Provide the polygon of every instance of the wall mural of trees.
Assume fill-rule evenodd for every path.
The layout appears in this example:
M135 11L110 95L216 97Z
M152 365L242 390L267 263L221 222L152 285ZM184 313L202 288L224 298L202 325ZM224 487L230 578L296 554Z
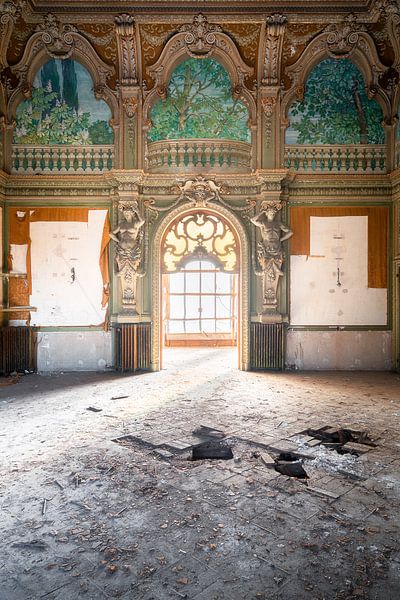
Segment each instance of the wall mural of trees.
M96 99L93 92L93 83L89 72L79 63L71 59L61 60L51 59L42 66L35 78L31 99L22 102L17 109L14 137L14 144L28 144L49 145L54 144L85 145L112 144L114 140L113 132L109 124L111 117L111 110L104 101Z
M286 132L286 144L383 144L385 139L382 125L383 115L380 105L373 99L368 99L362 74L354 64L348 59L337 60L333 59L326 59L316 65L307 79L303 101L294 103L289 110L290 125Z
M192 58L184 61L173 72L168 87L167 98L156 102L151 111L151 118L152 126L149 131L148 136L149 141L187 138L185 139L200 138L227 139L246 141L250 141L250 134L248 126L249 115L245 106L238 100L232 99L232 86L229 75L221 65L214 59L196 59Z

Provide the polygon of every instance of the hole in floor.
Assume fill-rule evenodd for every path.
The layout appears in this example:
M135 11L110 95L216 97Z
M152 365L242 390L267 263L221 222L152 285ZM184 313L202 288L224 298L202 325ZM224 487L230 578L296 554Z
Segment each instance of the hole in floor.
M193 461L205 459L228 460L233 459L233 455L231 447L217 442L206 442L195 446L192 449L192 453L189 459Z
M292 452L282 452L276 457L275 462L274 469L278 472L282 474L290 477L294 477L300 479L307 479L309 478L307 474L302 465L302 461L299 456Z

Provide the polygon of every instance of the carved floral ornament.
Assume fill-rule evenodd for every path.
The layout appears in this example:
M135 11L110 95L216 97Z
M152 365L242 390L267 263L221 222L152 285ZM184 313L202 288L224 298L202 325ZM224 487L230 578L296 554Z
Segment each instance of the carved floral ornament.
M57 18L53 14L48 14L43 19L41 23L37 25L35 31L41 34L41 40L46 47L49 54L54 58L66 58L70 57L73 51L74 41L73 33L79 33L75 26L68 24L61 24Z
M209 56L212 52L213 48L217 41L215 34L217 32L222 32L222 28L215 24L208 23L207 18L201 13L194 17L192 24L186 24L180 27L179 31L185 33L184 41L187 47L188 54L193 57L196 57L200 55L204 57Z
M361 32L365 32L367 31L365 26L357 22L357 17L353 14L346 16L342 23L332 24L326 27L324 31L328 34L326 40L327 49L332 56L348 56L357 45L359 42Z

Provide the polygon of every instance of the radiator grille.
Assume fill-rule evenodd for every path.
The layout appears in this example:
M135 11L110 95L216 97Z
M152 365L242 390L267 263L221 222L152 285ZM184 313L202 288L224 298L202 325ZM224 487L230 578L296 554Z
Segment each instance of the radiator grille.
M36 331L32 328L25 325L20 327L4 327L0 328L0 373L7 375L15 371L19 372L26 371L36 371L37 367L36 350Z
M151 327L150 323L142 323L140 324L126 324L116 327L116 369L123 371L129 371L146 370L150 368L151 358Z
M262 370L283 370L284 366L284 323L278 323L268 324L260 323L251 323L251 368Z

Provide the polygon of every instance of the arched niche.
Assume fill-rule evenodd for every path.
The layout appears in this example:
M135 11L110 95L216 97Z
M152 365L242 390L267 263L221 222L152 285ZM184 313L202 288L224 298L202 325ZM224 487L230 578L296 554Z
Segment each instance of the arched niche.
M239 250L239 317L238 321L239 337L239 369L244 370L249 370L249 300L249 275L250 271L249 258L249 242L245 229L239 219L228 209L222 206L214 207L207 206L206 211L226 221L235 234ZM159 370L161 353L161 274L163 269L162 264L162 243L168 231L176 220L193 212L193 207L189 209L187 205L178 207L168 212L158 225L153 238L151 259L152 295L152 322L153 326L152 339L152 360L153 370Z
M63 34L61 41L57 44L57 36L46 31L37 31L29 38L22 58L19 63L11 67L12 72L19 78L19 84L10 97L7 109L7 116L10 123L15 117L17 107L22 101L30 96L36 75L42 66L51 59L65 60L70 59L75 60L86 68L90 75L93 83L93 91L96 98L104 100L110 108L112 117L112 125L116 126L118 122L118 101L116 95L107 85L107 79L114 74L115 69L102 61L88 41L71 26L64 25L63 30L67 29Z
M342 35L325 31L312 40L297 61L286 69L286 73L292 81L290 88L284 93L281 106L281 115L282 123L286 126L290 106L295 101L302 100L307 80L314 67L323 60L330 58L337 60L350 59L359 70L363 77L368 96L375 99L381 106L385 120L389 119L391 114L391 104L390 99L386 92L379 86L378 81L380 77L387 69L380 61L372 38L364 31L353 31L344 42Z
M30 97L22 101L16 109L15 120L14 143L22 145L27 144L47 145L51 144L64 145L114 145L114 133L109 124L112 118L111 108L102 98L96 98L93 92L93 81L90 73L80 62L70 58L61 59L48 57L36 73L30 91Z
M356 65L348 58L338 60L329 56L319 62L309 71L302 99L291 104L288 109L289 126L285 133L285 145L296 144L328 145L385 144L385 132L382 126L383 118L383 112L380 104L367 96L363 75Z
M253 73L253 68L248 66L243 60L233 40L217 25L209 24L202 14L195 16L191 25L182 26L179 32L172 36L167 42L157 62L148 68L149 73L155 81L155 85L148 93L145 99L143 108L145 123L149 120L151 108L158 99L165 97L171 75L177 66L186 59L190 57L200 60L206 58L212 58L219 62L228 73L231 79L234 98L240 99L248 109L251 125L256 125L256 103L251 93L244 85L244 80Z

